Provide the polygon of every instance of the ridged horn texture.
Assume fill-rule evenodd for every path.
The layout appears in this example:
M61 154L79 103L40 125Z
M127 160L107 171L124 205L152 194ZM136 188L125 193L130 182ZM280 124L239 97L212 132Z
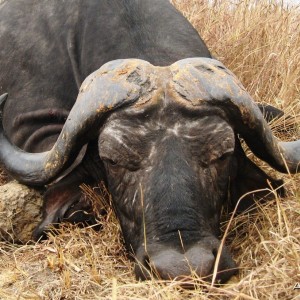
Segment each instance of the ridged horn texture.
M192 106L198 106L206 104L222 108L233 126L236 132L241 134L250 148L256 156L265 161L276 170L285 173L289 172L294 173L300 172L300 140L289 142L281 142L274 136L257 105L236 77L223 64L216 60L207 58L192 58L179 61L170 67L173 74L173 89Z
M143 82L148 82L148 74L151 73L152 65L142 60L131 59L129 60L118 60L110 62L106 64L86 78L81 87L78 97L56 142L50 151L39 153L28 153L23 151L10 143L9 139L5 135L1 118L0 131L0 160L11 175L20 182L30 185L43 185L50 182L54 179L73 162L83 145L87 143L91 138L96 138L98 133L97 126L109 112L125 105L130 105L139 99L145 91L143 87ZM0 115L1 117L7 95L6 93L0 97Z
M259 108L238 80L223 64L216 60L207 58L190 58L179 61L168 67L155 67L145 61L134 59L115 60L106 64L86 78L82 85L77 99L72 109L57 141L50 151L42 153L26 153L10 143L4 133L2 119L0 123L0 160L12 176L20 182L30 185L43 185L52 181L73 162L83 145L98 135L100 124L108 113L120 107L132 104L138 101L140 105L157 101L157 94L163 94L168 91L175 96L174 100L188 107L198 108L202 105L216 107L224 113L236 132L242 136L255 155L268 163L274 168L281 172L299 173L300 153L300 140L292 142L280 142L272 133ZM1 117L7 94L0 96L0 117Z

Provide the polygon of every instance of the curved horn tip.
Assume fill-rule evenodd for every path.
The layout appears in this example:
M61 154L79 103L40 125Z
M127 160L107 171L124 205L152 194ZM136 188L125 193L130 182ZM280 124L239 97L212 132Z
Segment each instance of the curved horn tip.
M279 143L283 157L285 160L286 168L288 169L287 171L293 174L298 173L300 173L300 140L295 140L297 141L283 142L279 142Z

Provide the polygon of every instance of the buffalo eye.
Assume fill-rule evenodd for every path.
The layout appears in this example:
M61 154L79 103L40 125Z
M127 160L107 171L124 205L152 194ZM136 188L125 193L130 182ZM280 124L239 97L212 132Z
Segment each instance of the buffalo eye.
M230 158L230 153L224 153L224 154L220 156L217 160L220 161L225 161L229 156Z
M233 152L230 151L230 152L223 153L217 160L218 162L222 164L223 163L227 162L229 158L230 160L231 156L232 158Z
M116 166L117 164L118 163L114 160L109 158L103 158L103 161L112 166Z
M226 161L227 161L227 159L231 157L233 153L232 151L227 151L229 152L226 152L216 158L211 161L211 163L222 163Z

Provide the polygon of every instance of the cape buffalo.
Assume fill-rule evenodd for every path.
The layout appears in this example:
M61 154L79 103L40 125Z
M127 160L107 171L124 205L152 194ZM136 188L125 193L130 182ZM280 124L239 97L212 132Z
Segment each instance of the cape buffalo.
M37 240L49 224L72 218L73 213L83 207L89 210L79 186L83 182L95 187L103 180L112 196L114 208L119 219L127 248L137 258L135 273L138 278L148 279L152 270L162 279L177 278L194 273L209 280L220 244L218 237L221 208L229 200L234 206L242 195L249 193L242 200L240 208L246 208L253 203L253 190L273 187L281 191L282 181L271 178L246 157L238 137L243 138L255 155L280 172L297 172L300 159L300 141L280 142L274 137L259 108L236 78L223 64L212 58L207 48L191 24L166 0L77 0L61 1L16 0L1 2L0 10L0 86L2 117L0 132L0 158L8 173L22 183L33 186L46 186L43 220L33 234ZM219 260L217 280L224 282L236 272L236 266L227 249L223 247ZM80 221L93 222L91 216L83 214ZM263 198L268 191L261 191L258 196Z

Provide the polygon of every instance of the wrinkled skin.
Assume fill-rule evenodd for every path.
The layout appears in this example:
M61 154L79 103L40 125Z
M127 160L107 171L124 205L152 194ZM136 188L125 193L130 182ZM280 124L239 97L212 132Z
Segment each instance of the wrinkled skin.
M275 188L282 183L269 177L245 156L232 125L221 110L203 107L195 111L163 97L158 103L140 108L134 106L114 111L94 129L89 132L91 142L82 156L61 179L46 187L43 221L33 234L37 240L51 223L58 223L64 220L92 224L96 222L92 209L78 186L84 182L94 187L104 180L113 197L114 207L120 221L127 249L135 254L141 266L137 265L135 271L138 278L147 279L151 269L160 278L166 279L189 275L193 269L199 276L209 279L214 267L215 257L219 247L219 220L222 205L230 199L233 207L243 194L259 188L267 188L269 180ZM186 57L210 57L210 53L198 34L181 14L175 10L167 0L116 1L82 0L65 1L60 3L50 1L46 3L30 0L25 3L17 1L5 1L0 6L0 95L7 91L10 95L5 105L3 116L4 130L11 141L20 148L29 152L41 152L51 149L68 117L84 78L105 63L114 59L135 57L146 60L155 65L166 66ZM236 271L236 267L226 248L223 247L217 279L224 282ZM243 210L253 204L253 195L249 194L239 207ZM267 196L264 191L258 196Z
M149 270L154 270L160 278L167 279L190 274L191 269L204 278L209 279L214 267L215 257L219 247L219 223L221 208L226 202L230 188L235 201L246 191L250 191L252 187L259 188L267 188L267 178L277 187L281 182L274 181L247 159L232 128L224 118L221 111L215 110L215 115L202 108L194 113L177 105L161 105L151 106L143 110L131 108L114 114L109 118L101 131L99 139L99 154L104 164L107 176L108 187L112 194L127 246L134 251L141 266L136 267L137 276L144 279L150 276ZM220 260L218 280L224 282L236 272L236 266L225 246ZM238 186L239 190L231 185L230 180L235 180L237 176L244 176L243 181ZM253 204L253 199L250 195L243 205L243 209ZM237 171L242 163L243 170ZM246 181L250 175L250 184ZM189 263L180 263L187 259Z
M138 262L135 271L138 278L148 279L152 270L159 277L165 279L187 276L195 271L198 276L209 280L214 269L215 257L220 245L219 239L219 219L222 206L227 203L229 192L233 207L242 195L256 189L264 189L269 187L268 180L276 188L282 183L269 177L249 160L245 155L232 125L223 109L206 104L195 106L181 95L183 81L179 81L178 73L171 73L169 68L151 70L152 82L144 80L134 72L128 76L130 82L139 82L140 86L146 86L148 91L138 103L112 112L99 128L99 136L89 144L83 161L76 169L47 191L46 196L45 217L35 233L37 239L47 225L66 219L84 203L83 196L78 188L81 181L95 186L99 181L104 180L112 195L114 207L120 221L127 248L135 254ZM220 259L217 280L224 282L236 272L236 266L225 246ZM240 210L247 208L254 203L251 192L239 206ZM89 84L83 84L82 95L95 94ZM101 74L96 72L93 80L86 80L98 87L95 81ZM169 82L173 75L178 80ZM261 192L260 197L266 196L267 192ZM93 222L92 216L86 222ZM83 98L76 101L83 103Z
M227 196L228 181L235 143L235 138L232 128L218 116L201 116L201 112L191 117L188 112L180 112L177 107L172 108L168 106L158 109L149 108L141 113L132 109L112 116L105 125L100 135L99 142L99 151L106 169L108 185L113 197L117 211L128 247L132 247L138 258L142 263L148 262L159 274L164 279L173 278L180 275L189 275L190 269L187 264L173 263L184 258L184 250L193 252L185 254L190 261L190 267L203 277L211 275L214 263L214 256L217 252L219 244L217 240L221 207ZM224 269L231 269L235 266L225 249L222 261ZM147 272L137 269L138 277L147 278ZM233 273L232 269L223 278L227 278ZM219 143L221 136L224 142ZM129 121L134 118L134 124ZM198 257L200 252L204 257Z

